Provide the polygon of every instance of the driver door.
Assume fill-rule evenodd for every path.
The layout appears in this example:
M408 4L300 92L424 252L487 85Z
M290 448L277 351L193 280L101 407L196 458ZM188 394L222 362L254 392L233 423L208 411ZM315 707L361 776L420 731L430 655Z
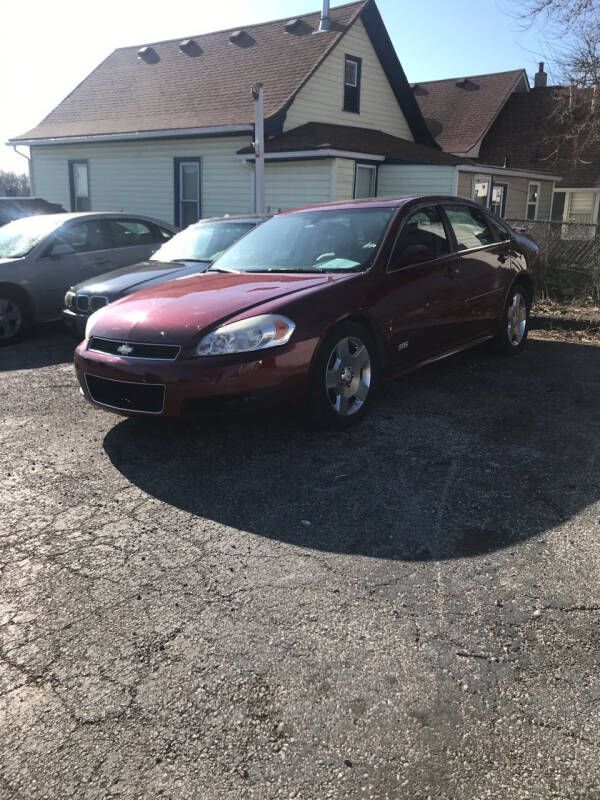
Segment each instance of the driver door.
M459 296L460 272L457 253L453 251L452 241L436 205L429 205L410 212L399 233L389 262L386 278L386 291L377 311L378 317L386 319L390 345L391 368L401 370L451 349L458 342Z
M59 317L63 304L64 295L68 288L86 279L107 271L111 264L111 242L104 220L100 219L77 219L64 225L55 232L35 263L33 279L36 290L40 318L51 319ZM56 245L66 245L70 248L69 252L53 254Z

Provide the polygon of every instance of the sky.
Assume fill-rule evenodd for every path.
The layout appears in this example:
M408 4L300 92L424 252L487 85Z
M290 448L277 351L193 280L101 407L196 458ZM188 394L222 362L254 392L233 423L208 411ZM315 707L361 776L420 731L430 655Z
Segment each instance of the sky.
M115 48L192 35L274 19L298 16L321 8L321 0L171 0L106 0L99 4L84 0L31 0L25 5L5 2L0 13L0 169L27 172L27 161L4 144L10 137L23 133L33 127ZM513 15L522 4L517 0L376 0L409 82L487 73L525 67L530 76L537 70L537 62L544 59L541 33L535 28L525 29ZM344 4L333 0L332 6Z

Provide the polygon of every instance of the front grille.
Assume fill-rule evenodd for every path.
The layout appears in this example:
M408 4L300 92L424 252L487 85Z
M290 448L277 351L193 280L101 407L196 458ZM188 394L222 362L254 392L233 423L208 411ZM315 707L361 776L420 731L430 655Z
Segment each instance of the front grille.
M103 378L86 374L85 379L90 396L96 403L119 410L155 414L159 414L163 410L165 385L127 382Z
M92 296L90 302L90 309L92 312L97 310L108 304L108 298L101 296Z
M145 359L155 359L172 360L176 359L180 350L180 345L154 344L129 342L122 340L115 340L92 336L89 344L88 349L123 357Z
M79 311L87 312L89 309L89 297L86 295L80 295L78 294L76 298L76 306Z

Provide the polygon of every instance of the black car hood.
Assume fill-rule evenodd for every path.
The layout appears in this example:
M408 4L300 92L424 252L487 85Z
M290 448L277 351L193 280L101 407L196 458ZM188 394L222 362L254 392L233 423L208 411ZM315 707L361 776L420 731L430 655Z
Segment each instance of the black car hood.
M121 268L84 281L73 287L72 291L89 295L99 295L105 297L111 302L130 293L170 280L205 272L212 262L171 262L145 261L134 265Z

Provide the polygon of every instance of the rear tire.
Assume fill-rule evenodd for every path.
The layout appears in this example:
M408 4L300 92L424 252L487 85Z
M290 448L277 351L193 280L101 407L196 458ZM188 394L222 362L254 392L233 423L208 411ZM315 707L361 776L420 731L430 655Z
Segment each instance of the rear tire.
M359 424L369 411L380 383L381 369L376 345L371 334L361 325L351 322L338 324L327 336L319 348L311 373L308 404L306 416L311 423L320 427L343 429Z
M31 315L26 303L19 294L8 289L0 289L0 346L5 346L13 344L20 340L28 331L31 326Z
M521 283L517 282L512 286L508 295L503 314L501 326L491 343L494 351L502 355L512 356L516 355L522 351L526 343L529 327L529 317L531 301L527 290Z

